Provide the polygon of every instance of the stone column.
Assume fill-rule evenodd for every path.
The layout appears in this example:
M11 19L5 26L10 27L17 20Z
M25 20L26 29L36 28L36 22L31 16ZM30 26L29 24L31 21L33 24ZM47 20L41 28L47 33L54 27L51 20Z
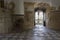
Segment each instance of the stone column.
M13 1L15 4L15 14L23 14L24 16L24 1L22 0L13 0Z
M34 3L25 3L24 6L25 11L24 9L25 12L24 19L24 29L27 30L32 29L34 26Z

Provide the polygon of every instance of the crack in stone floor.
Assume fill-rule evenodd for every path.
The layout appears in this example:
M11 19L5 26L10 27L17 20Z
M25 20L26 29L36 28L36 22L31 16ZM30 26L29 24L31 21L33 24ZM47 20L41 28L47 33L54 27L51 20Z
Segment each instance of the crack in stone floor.
M35 25L35 28L31 30L26 31L21 33L13 33L4 35L0 35L0 40L60 40L60 32L49 29L41 25Z

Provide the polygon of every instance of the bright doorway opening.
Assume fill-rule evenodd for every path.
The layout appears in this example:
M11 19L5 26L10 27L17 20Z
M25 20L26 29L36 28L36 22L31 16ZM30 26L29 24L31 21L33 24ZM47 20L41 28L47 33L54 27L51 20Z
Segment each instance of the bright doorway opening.
M44 16L43 11L39 10L35 12L35 24L43 25L43 23L44 17L43 19Z

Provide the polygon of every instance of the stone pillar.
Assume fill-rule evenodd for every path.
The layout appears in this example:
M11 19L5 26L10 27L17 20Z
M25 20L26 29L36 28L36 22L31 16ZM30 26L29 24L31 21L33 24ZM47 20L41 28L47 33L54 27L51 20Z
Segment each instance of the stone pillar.
M24 16L24 1L22 0L13 0L13 1L15 4L15 14L23 14Z
M13 13L14 17L13 16L14 19L13 18L14 23L15 26L13 27L19 30L20 31L18 32L23 31L24 21L24 1L22 0L11 0L15 3L15 7L14 14ZM17 21L18 23L16 23ZM19 22L18 21L19 19ZM18 25L17 26L17 24L18 24Z
M24 28L25 30L32 29L34 26L34 3L30 3L26 2L25 4L24 2L24 10L25 8L24 12L25 10L24 19Z

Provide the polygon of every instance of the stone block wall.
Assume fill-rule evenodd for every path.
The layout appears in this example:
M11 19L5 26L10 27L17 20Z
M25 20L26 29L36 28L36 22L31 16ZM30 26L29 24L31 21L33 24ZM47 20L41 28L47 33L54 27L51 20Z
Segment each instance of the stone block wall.
M25 8L24 13L25 11L24 16L24 28L25 30L32 29L34 26L34 3L28 2L24 2L24 10Z
M26 12L24 16L24 26L25 24L24 28L27 29L32 29L34 26L34 13L32 12Z
M12 18L11 20L12 17L10 12L6 11L5 12L1 11L4 10L0 8L0 33L7 33L11 31L12 27Z
M13 17L13 31L15 32L19 32L24 31L24 15L18 14L14 14Z
M50 11L50 13L48 13L48 17L46 21L48 22L46 23L48 28L55 29L56 29L60 30L60 11Z

